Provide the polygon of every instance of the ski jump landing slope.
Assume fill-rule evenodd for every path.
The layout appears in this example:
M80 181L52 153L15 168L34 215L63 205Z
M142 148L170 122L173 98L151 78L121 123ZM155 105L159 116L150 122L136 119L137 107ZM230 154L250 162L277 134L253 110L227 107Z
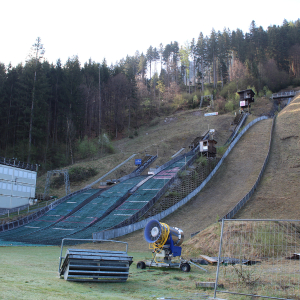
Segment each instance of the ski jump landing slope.
M255 183L267 155L272 127L272 119L266 119L258 122L249 129L236 144L224 161L220 168L200 193L181 208L161 221L171 226L175 226L183 229L185 236L185 240L189 239L193 233L200 231L217 221L221 217L228 213L249 191ZM134 242L143 240L143 231L141 230L118 239L129 242L130 250L148 249L148 245L145 241L143 244Z

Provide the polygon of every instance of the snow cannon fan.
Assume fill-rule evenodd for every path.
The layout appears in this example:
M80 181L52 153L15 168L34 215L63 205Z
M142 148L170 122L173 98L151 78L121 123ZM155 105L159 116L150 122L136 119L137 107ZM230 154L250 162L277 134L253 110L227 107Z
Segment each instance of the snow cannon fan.
M182 248L180 246L184 240L184 235L182 230L176 227L171 227L154 219L149 221L146 226L144 232L144 236L146 240L149 244L149 248L153 250L153 259L150 261L140 261L136 264L138 269L145 269L146 266L151 267L178 268L185 272L189 272L191 267L190 268L190 263L201 269L207 272L206 270L190 261L191 260L184 260L181 256L181 252ZM176 261L172 262L172 257L179 257Z
M179 246L183 243L184 235L182 230L176 227L171 227L164 223L160 223L159 221L155 220L150 220L147 224L144 231L144 236L146 240L149 244L149 248L152 249L155 255L154 259L157 263L157 258L161 258L166 263L171 261L172 257L181 256L181 252L182 248Z

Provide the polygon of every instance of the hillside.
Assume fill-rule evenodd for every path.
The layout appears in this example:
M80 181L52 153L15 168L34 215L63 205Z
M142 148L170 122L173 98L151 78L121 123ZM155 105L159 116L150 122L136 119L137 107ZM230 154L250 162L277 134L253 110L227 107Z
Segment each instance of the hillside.
M261 182L253 196L236 217L240 219L245 218L259 218L300 219L300 204L299 200L300 190L299 180L300 176L300 123L299 119L300 111L300 94L292 102L279 113L275 124L275 128L273 136L270 159Z
M151 121L148 126L141 127L138 131L138 135L133 138L126 137L112 142L116 153L90 160L82 160L66 168L75 167L86 167L93 166L98 172L98 174L86 181L78 183L71 183L71 190L72 192L84 187L89 183L93 182L129 157L134 153L137 154L136 158L141 157L146 154L158 155L158 159L154 163L152 167L159 166L170 160L171 156L184 147L188 152L188 145L192 142L194 138L206 132L208 128L212 128L216 130L215 139L218 142L217 147L222 146L231 134L231 128L230 124L234 118L234 112L216 116L204 117L204 113L209 112L209 108L202 108L201 110L197 109L183 111L179 111L169 116L158 117ZM252 110L252 114L247 120L248 123L259 116L268 114L273 109L273 103L268 99L263 97L258 99L253 105ZM134 170L134 158L103 180L115 178L119 178L129 173ZM45 188L46 174L37 177L37 193L43 193ZM51 187L49 195L55 195L61 197L65 195L65 190L64 186L58 189Z
M154 119L149 126L145 126L139 129L138 136L132 139L127 137L113 142L115 153L106 156L99 159L78 162L67 168L76 166L83 167L93 166L99 173L87 181L74 184L70 183L72 192L84 187L88 184L96 180L108 172L133 154L137 154L135 158L140 158L147 154L155 155L158 154L158 158L151 167L159 166L165 163L179 150L184 147L186 152L189 151L188 146L196 137L206 132L208 128L214 128L216 132L215 138L218 142L217 146L223 145L230 135L230 124L233 120L234 116L232 113L210 117L204 117L205 109L201 110L200 109L191 110L178 112L171 116L158 118ZM134 158L107 177L103 181L107 179L119 178L131 172L135 169ZM38 193L43 193L46 179L46 174L38 178ZM50 194L61 197L65 195L65 190L63 185L60 189L51 188Z
M240 140L225 160L222 166L204 189L186 205L162 221L170 225L182 228L185 234L185 240L190 239L191 234L206 228L229 211L247 192L252 186L256 179L265 158L268 146L272 120L270 119L256 123ZM290 190L288 182L296 183L300 165L299 152L299 122L297 118L299 107L300 97L298 96L291 104L279 113L275 127L270 160L261 183L256 193L237 217L242 218L274 218L282 216L281 218L299 218L293 208L297 205L296 198L299 189L297 183ZM158 153L158 160L153 164L160 165L169 160L171 156L183 147L187 147L194 137L206 131L208 127L216 129L216 139L220 145L224 144L230 134L230 123L233 118L232 113L208 118L203 116L204 111L194 110L180 112L172 116L155 120L153 126L141 128L138 136L133 139L123 138L113 143L117 153L92 162L82 162L78 165L92 164L98 168L99 174L93 178L89 182L94 180L128 157L133 153L140 155L147 153L154 154ZM118 238L129 243L130 250L147 250L148 244L144 242L142 229L132 234ZM261 115L266 114L272 109L273 105L271 101L263 98L256 102L252 110L252 114L246 122L249 122ZM109 178L116 178L135 166L128 164L116 172L116 177L109 176ZM282 199L289 203L290 209L282 211ZM88 182L83 182L77 186L72 186L72 189L85 186Z

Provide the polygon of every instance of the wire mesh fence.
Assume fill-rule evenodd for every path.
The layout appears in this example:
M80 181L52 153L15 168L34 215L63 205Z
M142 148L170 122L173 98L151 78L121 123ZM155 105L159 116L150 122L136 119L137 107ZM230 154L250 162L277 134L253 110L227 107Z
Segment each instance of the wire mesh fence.
M300 299L300 220L228 220L222 219L220 247L217 272L215 293L226 293L276 299ZM223 284L223 289L217 288L217 284Z
M169 189L145 215L144 218L147 218L155 215L171 207L180 201L188 195L198 187L208 176L220 160L220 158L210 157L207 160L204 156L203 159L200 163L197 163L191 168L178 172L177 178L170 187Z

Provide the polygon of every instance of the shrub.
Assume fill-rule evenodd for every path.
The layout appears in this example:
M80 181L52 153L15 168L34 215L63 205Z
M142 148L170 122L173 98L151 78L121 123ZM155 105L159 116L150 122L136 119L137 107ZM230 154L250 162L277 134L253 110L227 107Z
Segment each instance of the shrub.
M217 152L217 155L220 157L222 157L226 151L227 149L227 147L225 146L221 146L216 148Z
M107 153L111 154L115 153L115 150L113 145L111 144L109 144L105 146L105 148L107 152Z
M225 100L222 98L218 98L218 99L214 101L214 104L215 110L219 112L220 113L224 113L225 111Z
M231 81L230 83L226 84L223 88L220 93L220 97L221 96L226 99L233 99L235 96L237 89L237 85L235 81Z
M207 89L206 87L204 90L204 96L208 96L212 94L211 90Z
M102 150L101 149L101 153L103 150L108 153L111 154L115 153L115 150L107 134L105 133L103 133L99 138L98 143Z
M149 126L151 127L155 126L159 124L159 118L158 117L154 118L154 119L150 121Z
M78 142L77 148L79 156L83 159L86 158L93 157L97 154L98 150L98 147L95 141L96 140L90 140L86 135L83 139Z
M179 192L175 191L170 191L172 192L169 192L167 196L172 197L179 197L180 196Z
M272 91L270 90L269 89L267 86L264 86L263 90L265 97L270 98L272 95Z
M233 101L229 100L231 101L227 101L225 105L225 108L226 112L232 112L234 109L234 105Z
M89 178L94 176L98 173L95 168L91 167L87 167L87 168L76 166L78 167L73 167L69 169L69 176L70 182L77 182L86 180Z
M207 160L206 156L201 156L197 158L196 161L197 164L200 164L204 166L207 165Z
M69 178L70 182L77 182L84 181L94 176L98 173L96 169L92 167L88 167L86 168L77 166L69 169ZM60 176L54 177L54 178L52 182L52 186L55 188L60 188L63 184L64 186L64 175L62 174L58 175Z
M181 171L177 173L178 178L183 179L187 174L187 172L185 171Z

